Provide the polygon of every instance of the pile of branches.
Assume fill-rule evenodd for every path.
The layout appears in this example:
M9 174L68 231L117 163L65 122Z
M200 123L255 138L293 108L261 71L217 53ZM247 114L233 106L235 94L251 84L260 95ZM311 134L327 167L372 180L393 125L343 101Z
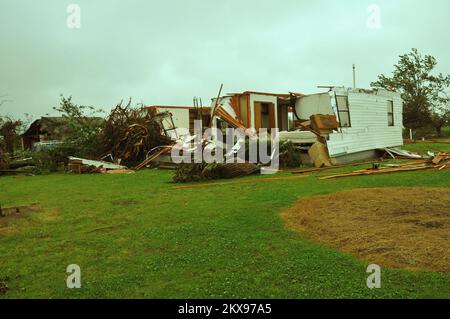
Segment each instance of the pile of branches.
M127 105L123 107L123 101L118 104L111 112L104 122L99 138L104 156L108 156L118 163L131 167L136 165L146 159L148 153L154 148L158 146L171 144L171 140L162 134L160 123L155 119L156 111L147 109L142 105L136 108L131 107L131 98Z
M184 163L177 166L173 180L176 183L185 183L218 179L224 179L245 176L257 173L260 171L260 166L250 163L228 163L230 164L213 163L209 164L205 163L200 163L188 164Z

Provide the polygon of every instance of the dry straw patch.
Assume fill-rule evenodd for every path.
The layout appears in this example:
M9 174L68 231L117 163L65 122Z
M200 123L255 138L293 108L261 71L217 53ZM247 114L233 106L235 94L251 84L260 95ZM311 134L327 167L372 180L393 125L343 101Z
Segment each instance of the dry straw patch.
M328 195L302 198L292 207L281 214L290 228L300 231L315 240L361 258L368 262L378 264L383 267L402 268L413 270L425 270L445 272L450 273L450 189L440 188L372 188L343 191Z

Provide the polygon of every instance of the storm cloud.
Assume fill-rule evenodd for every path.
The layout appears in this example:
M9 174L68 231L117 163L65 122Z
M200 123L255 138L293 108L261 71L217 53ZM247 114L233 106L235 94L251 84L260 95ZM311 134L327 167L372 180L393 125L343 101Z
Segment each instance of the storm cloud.
M357 87L366 87L382 73L390 73L400 54L407 53L413 46L425 54L433 54L438 60L438 72L450 73L450 44L448 40L450 1L421 1L401 0L391 1L356 1L342 0L316 1L284 0L280 1L196 0L183 1L137 0L124 1L112 0L0 0L0 95L7 94L10 101L1 107L0 112L17 116L28 113L36 117L47 113L54 114L52 108L58 104L60 94L71 95L76 103L109 109L122 99L133 97L134 101L147 104L190 105L194 96L201 96L206 105L217 93L220 83L224 84L224 92L236 92L248 90L286 93L290 91L309 93L318 92L317 85L352 85L352 63L357 65ZM68 7L72 2L80 6L81 29L67 27ZM372 3L380 9L380 28L372 28L367 23Z

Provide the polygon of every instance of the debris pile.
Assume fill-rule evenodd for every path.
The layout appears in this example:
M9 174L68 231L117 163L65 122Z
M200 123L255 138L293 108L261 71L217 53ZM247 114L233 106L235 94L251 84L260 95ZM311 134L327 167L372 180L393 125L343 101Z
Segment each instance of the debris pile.
M260 171L260 167L257 165L249 163L230 163L226 164L218 163L210 163L212 164L203 163L185 164L187 163L177 166L173 180L176 183L183 183L203 181L217 179L224 179L245 176L257 173Z
M131 108L131 98L127 105L123 107L123 102L120 102L111 112L104 123L100 137L100 143L104 148L104 158L109 157L115 162L125 166L132 167L138 164L147 158L147 154L154 148L161 145L173 144L168 137L162 135L160 123L156 116L156 110L149 110L142 106L138 108Z

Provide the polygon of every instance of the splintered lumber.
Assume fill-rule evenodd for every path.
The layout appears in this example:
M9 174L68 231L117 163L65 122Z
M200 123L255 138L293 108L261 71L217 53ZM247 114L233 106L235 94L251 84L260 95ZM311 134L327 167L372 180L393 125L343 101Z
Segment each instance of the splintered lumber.
M116 170L109 170L104 173L109 174L113 174L111 175L120 174L134 174L135 172L135 171L127 169L118 169Z
M315 172L326 170L335 169L346 167L359 166L359 165L370 164L375 163L382 162L382 160L374 160L372 161L361 162L355 163L347 164L331 166L324 167L318 168L309 168L295 171L291 171L292 174L302 174L306 173Z
M439 165L440 164L444 161L450 159L450 154L441 152L439 152L438 155L435 156L431 162L435 165Z
M224 119L225 121L232 125L236 128L239 128L245 131L247 128L241 123L228 114L228 112L224 110L221 106L218 106L215 113L217 115Z
M216 99L215 104L212 110L211 115L211 120L209 122L209 128L213 127L212 126L213 121L212 121L216 113L216 110L219 104L220 100L221 93L223 88L223 83L222 83L219 89L219 91Z
M386 165L382 167L379 169L394 168L407 167L412 166L416 166L416 167L430 164L431 162L432 161L428 160L423 159L425 160L421 160L403 163L391 164L384 164Z
M425 159L421 159L423 160L411 161L413 162L400 163L398 166L402 167L407 166L422 164L430 163L429 162L429 160Z
M235 181L225 182L221 182L207 183L201 184L187 185L173 187L176 189L184 189L197 188L213 186L230 185L236 184L251 183L265 182L272 181L280 181L298 179L310 176L311 175L304 175L300 176L294 176L280 177L268 178L252 179Z
M359 171L350 173L331 175L326 176L318 178L321 180L339 178L354 176L372 175L379 174L385 174L403 172L416 171L423 170L434 169L437 167L433 166L422 166L418 167L407 167L403 168L385 169L375 170Z
M446 154L444 153L439 152L438 155L435 156L432 161L433 164L436 165L440 164L445 158L446 160Z
M138 165L133 168L133 170L137 170L136 171L141 169L157 158L161 155L171 150L172 148L172 146L168 146L163 148L154 154L149 157Z

